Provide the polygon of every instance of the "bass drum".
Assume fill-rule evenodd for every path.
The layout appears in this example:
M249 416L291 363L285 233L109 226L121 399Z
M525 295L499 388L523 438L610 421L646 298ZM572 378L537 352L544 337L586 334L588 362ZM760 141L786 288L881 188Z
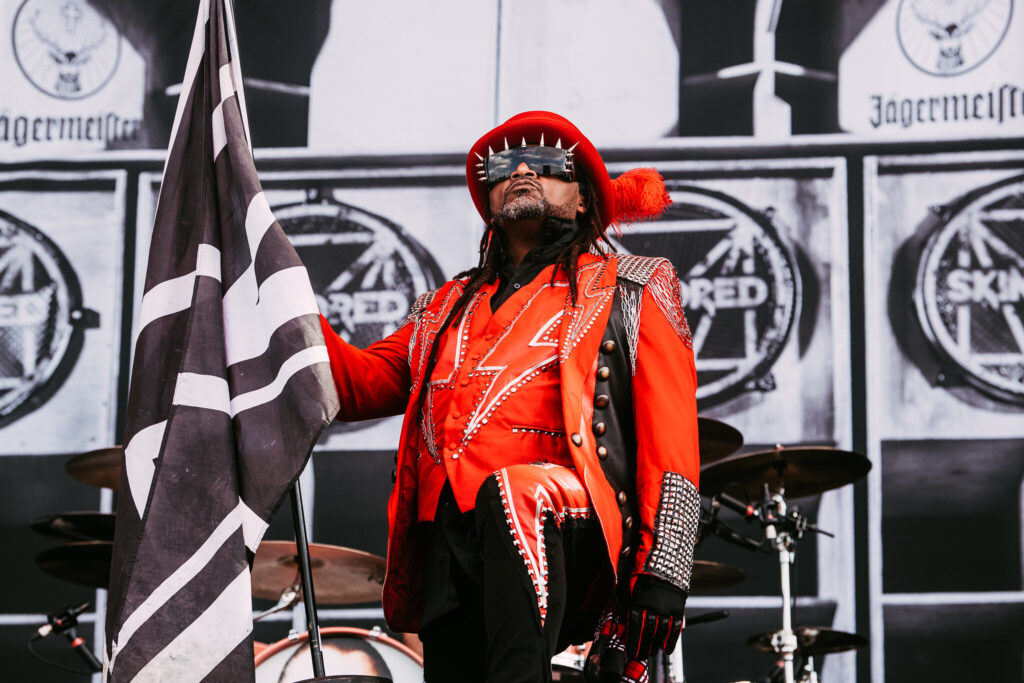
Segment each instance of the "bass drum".
M422 658L407 646L386 635L378 627L371 630L346 627L321 627L322 648L325 671L327 676L350 675L378 676L390 679L397 683L423 683L423 675ZM308 631L271 644L255 656L256 683L292 683L312 678L313 674L308 642Z

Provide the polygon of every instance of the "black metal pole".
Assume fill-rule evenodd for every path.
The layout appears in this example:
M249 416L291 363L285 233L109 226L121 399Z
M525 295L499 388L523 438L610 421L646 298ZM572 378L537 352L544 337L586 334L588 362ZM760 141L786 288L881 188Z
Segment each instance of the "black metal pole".
M324 676L325 672L322 653L322 645L316 611L316 605L311 570L306 527L302 504L302 497L298 478L291 488L291 499L297 554L308 627L310 650L312 661L314 677L319 678Z

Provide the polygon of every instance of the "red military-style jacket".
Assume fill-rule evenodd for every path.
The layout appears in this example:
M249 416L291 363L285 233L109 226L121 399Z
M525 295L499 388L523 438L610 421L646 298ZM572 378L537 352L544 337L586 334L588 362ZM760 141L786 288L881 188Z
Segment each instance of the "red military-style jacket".
M535 324L526 329L514 315L500 331L534 353L542 345L551 355L540 360L557 365L560 387L560 408L565 444L554 451L568 457L585 487L605 536L610 566L618 575L646 572L688 591L699 510L697 487L699 467L694 360L676 273L666 259L632 256L582 254L577 265L577 304L571 305L564 275L560 272L545 296L559 297L549 323L539 335ZM388 502L389 540L383 603L389 626L400 631L417 631L422 610L421 550L415 524L436 500L437 484L423 485L423 462L445 463L460 508L468 507L493 461L463 457L459 477L450 474L464 442L438 443L430 426L425 435L418 397L430 347L464 284L456 279L419 298L402 327L393 334L362 351L346 343L322 322L341 405L338 418L349 421L405 413L397 454L396 483ZM439 362L435 370L467 383L495 369L486 359L463 355L449 363ZM486 443L500 443L499 430L512 428L516 420L484 420L481 411L473 425L481 434L490 429ZM497 387L488 379L484 398L492 403L514 382ZM444 334L469 336L469 330L455 325ZM515 294L499 308L522 306ZM536 424L536 416L524 415L524 425ZM521 373L512 379L529 382L531 378ZM548 281L550 269L536 278ZM488 295L487 284L475 299Z

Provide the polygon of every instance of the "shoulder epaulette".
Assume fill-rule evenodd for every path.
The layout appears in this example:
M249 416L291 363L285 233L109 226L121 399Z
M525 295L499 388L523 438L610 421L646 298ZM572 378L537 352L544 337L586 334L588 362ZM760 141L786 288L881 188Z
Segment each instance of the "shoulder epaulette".
M633 282L642 286L646 285L659 266L669 261L663 257L651 257L627 254L619 254L617 258L617 277Z
M692 349L692 341L691 332L683 310L679 279L674 268L669 260L663 257L648 257L632 255L618 255L617 278L638 284L648 292L686 346ZM635 373L635 342L637 338L640 314L641 296L635 293L626 292L620 287L621 304L631 342L631 361Z
M422 314L433 300L438 290L434 289L426 292L418 296L410 308L408 316L406 319L406 323L411 319L415 319L422 315Z

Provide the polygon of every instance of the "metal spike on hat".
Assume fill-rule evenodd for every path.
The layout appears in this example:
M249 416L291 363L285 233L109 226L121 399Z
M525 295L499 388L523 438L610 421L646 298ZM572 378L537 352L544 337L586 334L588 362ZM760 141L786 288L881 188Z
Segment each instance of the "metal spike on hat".
M482 162L484 159L484 157L478 153L474 151L475 156Z
M541 134L539 146L543 147L544 145L544 136L543 131Z
M507 136L504 140L505 150L509 150L509 146L507 138Z
M489 145L488 147L488 156L493 156L494 154L493 150Z
M578 142L569 147L567 151L570 152L572 152L579 144L579 142Z
M555 148L560 149L562 148L561 144L561 140L559 137L555 145Z
M526 147L527 145L525 138L524 136L522 139L521 147Z

